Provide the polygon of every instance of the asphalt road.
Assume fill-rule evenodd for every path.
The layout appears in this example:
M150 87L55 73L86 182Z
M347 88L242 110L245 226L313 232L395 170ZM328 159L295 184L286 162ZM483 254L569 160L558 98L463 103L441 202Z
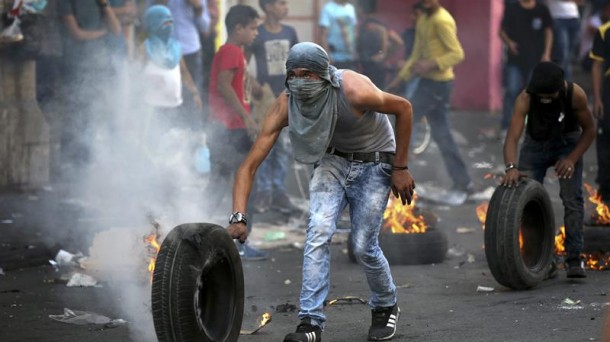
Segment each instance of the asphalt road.
M444 262L435 265L393 266L392 271L398 289L399 301L402 313L395 341L601 341L605 306L610 304L607 294L610 286L610 271L589 271L586 280L569 281L561 271L558 277L527 291L512 291L497 284L488 269L483 250L483 232L475 214L476 202L470 202L458 207L452 207L421 203L440 217L437 228L445 232L453 252ZM32 194L3 194L0 198L0 219L12 222L0 226L0 241L9 252L0 252L0 267L4 267L4 275L0 275L0 341L155 341L150 314L148 279L145 272L117 272L117 276L101 279L102 287L69 287L59 279L67 270L56 271L49 265L38 266L60 247L67 249L90 242L89 238L79 238L79 225L86 224L81 210L74 210L74 201L67 201L55 190ZM302 239L302 234L296 233L285 246L269 249L271 260L244 263L246 300L243 329L254 329L262 312L272 312L273 321L255 335L241 337L240 341L279 341L297 326L296 312L278 312L277 308L289 303L297 306L300 287L302 251L289 245ZM461 147L479 191L495 184L493 179L483 179L485 174L501 168L500 143L486 136L484 128L495 127L496 117L486 113L459 112L451 116L457 132L462 136ZM327 307L328 322L323 341L365 341L370 320L370 310L363 304L340 304ZM368 297L368 288L363 274L358 265L351 263L345 253L345 236L338 234L332 247L331 284L330 299L348 296ZM437 150L433 148L413 161L413 174L418 182L433 182L440 187L450 185ZM124 318L128 324L111 327L100 325L75 325L54 321L48 316L62 314L65 308L92 312L112 318ZM561 214L556 185L551 178L549 190L554 200L556 221L561 222ZM594 176L594 155L590 150L586 157L586 181L591 182ZM75 223L60 235L48 234L55 226ZM24 250L39 250L38 262L29 262ZM22 263L9 261L4 255L23 255ZM493 292L477 292L477 286L492 287ZM264 232L266 224L262 223L254 228ZM46 215L33 215L43 207ZM458 228L469 228L467 233L458 233ZM578 304L565 305L567 298Z

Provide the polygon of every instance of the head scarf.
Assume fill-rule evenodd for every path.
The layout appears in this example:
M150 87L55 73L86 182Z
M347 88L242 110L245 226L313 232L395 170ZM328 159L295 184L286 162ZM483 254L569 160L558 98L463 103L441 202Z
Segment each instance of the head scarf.
M289 73L292 69L304 68L318 75L322 80L310 80L299 78L286 79L285 85L289 94L289 133L296 161L309 164L317 163L324 155L332 137L338 115L337 108L339 82L335 75L337 69L329 64L329 58L325 51L317 44L307 42L294 45L290 50L286 64L286 68Z
M145 29L148 33L148 37L145 42L145 46L148 58L156 65L168 69L172 69L178 65L181 57L181 51L179 43L171 37L173 30L173 18L170 10L166 6L160 5L155 5L148 8L144 15L143 21Z

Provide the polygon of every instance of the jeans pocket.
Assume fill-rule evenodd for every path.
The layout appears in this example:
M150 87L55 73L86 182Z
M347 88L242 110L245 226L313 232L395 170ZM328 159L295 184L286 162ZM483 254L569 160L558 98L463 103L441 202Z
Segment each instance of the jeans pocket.
M377 166L380 173L388 177L391 177L392 175L392 165L385 163L378 163Z

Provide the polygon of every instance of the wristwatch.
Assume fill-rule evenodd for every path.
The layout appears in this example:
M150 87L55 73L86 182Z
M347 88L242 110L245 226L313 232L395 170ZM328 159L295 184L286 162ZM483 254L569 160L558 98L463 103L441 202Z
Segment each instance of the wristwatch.
M247 225L247 220L246 215L245 213L237 212L233 212L230 217L229 222L229 224L240 223Z
M511 163L506 164L505 168L505 172L507 172L512 169L516 169L517 167L517 165L516 164L511 162Z

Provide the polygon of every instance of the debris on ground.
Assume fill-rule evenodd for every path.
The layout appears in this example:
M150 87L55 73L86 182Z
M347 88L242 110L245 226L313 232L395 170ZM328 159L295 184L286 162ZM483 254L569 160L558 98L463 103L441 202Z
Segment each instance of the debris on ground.
M323 304L325 306L330 306L338 304L367 304L366 300L356 296L343 296L345 297L340 297L335 299L329 300L325 300Z
M49 261L54 267L59 266L82 267L82 263L88 258L81 253L74 254L61 249L57 254L53 261Z
M78 325L83 325L92 324L103 325L108 328L116 327L128 323L122 319L110 319L110 318L96 313L85 311L72 310L64 307L64 311L63 315L49 315L49 318L59 322Z
M448 249L447 254L448 257L459 257L463 255L464 253L463 251L457 248L456 248L453 247Z
M5 274L2 267L0 267L0 276L4 276Z
M559 304L559 309L570 310L576 310L583 309L583 305L580 305L581 301L579 300L574 300L570 298L566 298Z
M94 278L93 277L86 274L76 272L72 274L72 275L68 281L66 286L69 287L103 287L100 285L98 285L98 281Z
M269 313L264 313L262 316L261 321L256 329L252 330L240 330L240 335L251 335L256 333L259 331L265 326L272 321L272 315Z
M281 231L269 231L264 234L264 240L267 241L275 241L282 240L286 239L286 235L285 232Z
M458 234L463 234L474 233L477 229L465 227L459 227L455 229Z
M477 292L487 292L485 293L493 292L495 289L496 288L484 286L478 285L476 291Z
M293 304L287 303L283 304L281 304L276 306L275 310L279 313L283 313L296 312L297 310L297 306Z

